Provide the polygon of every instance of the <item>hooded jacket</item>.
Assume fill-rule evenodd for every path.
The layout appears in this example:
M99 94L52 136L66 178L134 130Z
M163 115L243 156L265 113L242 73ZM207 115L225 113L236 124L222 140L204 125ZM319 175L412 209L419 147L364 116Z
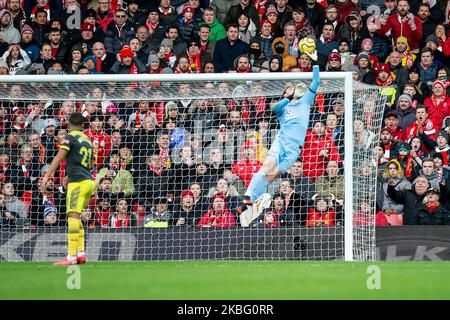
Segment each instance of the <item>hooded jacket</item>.
M402 214L404 208L403 204L400 204L392 200L388 195L388 183L392 181L396 182L395 190L407 190L411 189L411 184L404 176L404 172L402 167L398 161L394 159L389 161L385 169L384 169L382 177L384 179L382 188L384 197L383 201L382 210L389 209L394 210ZM397 167L397 177L390 177L388 168L390 164L395 164Z
M362 27L363 29L363 24L361 16L357 12L353 11L345 18L345 24L341 28L339 32L338 39L347 39L348 41L350 51L354 52L355 54L359 53L360 49L358 41L357 41L361 33ZM350 19L355 18L358 22L358 27L354 31L350 26Z
M8 13L11 17L10 22L8 26L4 27L0 25L0 37L2 37L4 42L6 42L10 44L15 43L19 43L21 40L21 36L19 30L17 30L14 26L14 22L11 13L7 10L4 9L0 11L0 19L2 18L4 14Z
M283 60L283 66L282 71L286 72L290 67L297 65L297 59L293 56L289 55L289 46L286 40L282 37L277 37L279 38L274 39L272 43L272 49L273 53L282 56Z

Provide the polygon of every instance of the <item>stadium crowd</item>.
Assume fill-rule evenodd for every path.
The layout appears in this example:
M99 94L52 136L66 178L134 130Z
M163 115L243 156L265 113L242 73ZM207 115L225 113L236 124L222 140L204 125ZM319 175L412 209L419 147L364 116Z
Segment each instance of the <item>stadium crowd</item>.
M288 72L309 72L316 63L324 71L352 71L354 79L370 85L387 97L381 134L372 129L370 99L364 103L364 116L354 121L355 147L370 148L372 156L355 176L356 184L363 184L377 168L377 225L411 225L450 224L450 110L449 85L450 45L449 2L393 0L180 0L100 0L96 1L58 0L9 0L0 2L0 76L34 74L128 74ZM94 145L96 163L92 173L98 188L82 218L89 227L112 228L138 226L160 228L171 226L230 227L240 225L236 209L254 173L258 171L277 133L278 125L269 108L279 99L266 98L258 83L229 87L227 82L205 83L201 90L228 93L228 99L190 99L191 83L181 83L177 89L181 99L170 101L146 101L135 95L136 83L132 83L120 93L130 101L115 101L112 92L123 89L111 84L106 87L93 85L88 99L78 100L76 90L66 87L69 101L53 101L45 87L35 86L36 101L21 101L24 88L21 84L0 84L11 96L0 104L0 223L2 227L66 226L64 164L46 187L46 193L39 191L40 180L68 132L67 119L72 112L81 112L85 118L85 133ZM311 123L298 161L270 187L273 203L254 222L253 227L276 227L285 225L332 226L343 224L344 187L343 164L344 155L343 92L332 94L318 94L312 113ZM374 208L363 198L356 203L355 224L362 224L366 213ZM162 83L152 82L148 89L158 92ZM261 93L258 97L245 98L247 90Z

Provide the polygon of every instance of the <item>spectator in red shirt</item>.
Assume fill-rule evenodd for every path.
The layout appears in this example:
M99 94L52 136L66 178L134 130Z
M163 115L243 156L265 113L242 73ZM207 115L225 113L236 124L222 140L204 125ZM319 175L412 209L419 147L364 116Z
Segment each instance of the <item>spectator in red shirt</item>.
M427 108L428 113L430 118L438 129L442 128L442 124L445 117L450 116L450 98L445 94L446 86L444 82L440 80L435 80L432 87L433 94L429 97L425 99L424 104Z
M90 129L83 132L91 141L93 145L94 149L94 156L96 168L97 170L101 169L104 165L105 158L108 156L111 150L112 144L110 136L103 132L104 117L101 113L96 113L92 114L90 119L91 121Z
M410 143L413 137L423 133L428 136L429 139L435 140L437 132L437 128L433 121L429 119L427 109L424 105L417 107L415 112L416 116L416 121L411 124L411 125L407 127L406 132L406 142ZM424 151L429 152L428 148Z
M236 175L240 179L244 182L247 188L253 176L259 170L261 166L261 162L256 160L256 145L250 141L246 141L241 145L240 152L240 161L235 162L232 167L232 173Z
M236 226L235 218L232 213L228 210L226 201L226 197L221 192L212 197L208 212L204 213L201 218L197 226L202 227L214 227L218 228L223 227L232 227Z
M304 175L309 177L314 180L318 177L324 174L327 162L333 160L340 164L341 160L337 149L333 141L330 136L326 134L324 121L320 120L314 121L313 129L308 130L305 140L305 143L301 151L301 156L304 167Z
M410 7L408 0L400 0L397 4L397 12L389 16L382 15L380 18L381 25L380 28L380 35L384 35L390 31L393 38L396 39L401 36L405 36L408 37L411 50L412 53L417 53L419 49L419 43L422 38L422 24L419 18L415 16L410 12L409 13Z
M336 222L335 219L336 215L336 211L332 209L331 205L329 203L327 198L321 197L318 196L315 200L314 208L310 208L308 211L308 216L306 224L307 227L322 226L327 227L331 226L335 226Z

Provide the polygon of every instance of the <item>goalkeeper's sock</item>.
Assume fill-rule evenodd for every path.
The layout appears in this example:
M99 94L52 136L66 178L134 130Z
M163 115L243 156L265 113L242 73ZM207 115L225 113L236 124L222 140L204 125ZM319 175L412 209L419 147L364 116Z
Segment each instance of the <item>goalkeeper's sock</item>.
M73 260L76 256L80 230L80 223L79 219L69 217L68 220L68 259Z
M81 251L84 255L85 247L85 241L84 237L85 233L81 219L79 221L79 225L80 229L79 232L79 236L77 246L77 251L79 254Z
M260 169L253 177L249 185L245 194L247 196L249 196L252 201L256 201L262 194L266 192L269 182L266 177L266 174L261 170Z

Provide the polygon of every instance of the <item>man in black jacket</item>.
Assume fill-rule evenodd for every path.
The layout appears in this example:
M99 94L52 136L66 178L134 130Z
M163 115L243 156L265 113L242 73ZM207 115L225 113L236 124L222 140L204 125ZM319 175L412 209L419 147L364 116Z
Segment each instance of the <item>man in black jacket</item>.
M395 190L396 182L391 182L389 183L387 192L389 197L394 201L400 204L404 204L403 215L403 223L406 225L412 225L416 224L416 217L418 208L420 207L426 194L426 192L430 186L428 180L425 176L421 175L422 176L417 177L413 185L411 190Z
M450 225L450 211L440 203L440 189L431 187L426 192L426 197L425 202L417 209L416 214L414 218L413 224L418 225Z
M232 69L234 61L237 57L243 54L248 54L249 50L249 45L243 41L238 39L239 31L237 24L233 24L228 27L227 32L227 38L217 41L214 49L213 60L214 58L215 72L220 73Z
M250 4L250 0L240 0L240 3L231 7L228 11L226 15L223 23L224 27L228 29L232 24L237 24L239 16L243 13L247 15L251 19L255 25L257 30L261 29L259 21L260 20L258 10L254 6Z

